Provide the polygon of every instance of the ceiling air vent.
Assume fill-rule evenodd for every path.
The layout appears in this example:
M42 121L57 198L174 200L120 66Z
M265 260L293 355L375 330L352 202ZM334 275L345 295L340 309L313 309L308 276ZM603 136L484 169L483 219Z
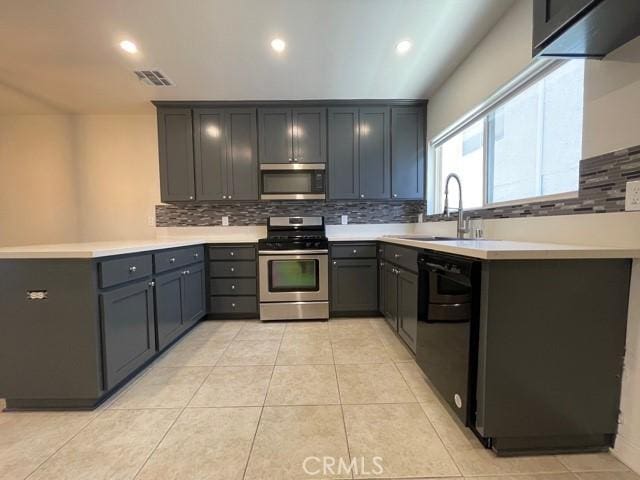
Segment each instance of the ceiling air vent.
M175 83L166 76L162 71L155 69L151 70L138 70L134 71L134 72L139 80L150 86L157 86L161 87L168 86L175 86Z

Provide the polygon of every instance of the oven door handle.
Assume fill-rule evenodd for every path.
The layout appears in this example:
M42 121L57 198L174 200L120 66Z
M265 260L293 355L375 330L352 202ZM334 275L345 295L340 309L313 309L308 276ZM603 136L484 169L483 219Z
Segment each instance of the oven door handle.
M435 272L448 272L448 270L444 267L440 265L434 263L428 262L424 262L423 264L426 268L428 270Z
M320 249L318 250L260 250L258 255L317 255L328 254L328 250L324 249Z

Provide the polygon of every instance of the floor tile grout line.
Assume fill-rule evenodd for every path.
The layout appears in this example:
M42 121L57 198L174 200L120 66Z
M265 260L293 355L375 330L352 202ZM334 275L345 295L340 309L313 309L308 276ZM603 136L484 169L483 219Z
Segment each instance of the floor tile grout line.
M27 480L31 477L47 462L51 459L61 450L66 446L81 433L92 423L108 409L106 409L100 412L99 412L92 418L73 435L68 439L58 448L50 455L41 462L23 479Z
M330 344L332 352L333 363L336 380L336 384L338 391L338 396L341 414L344 435L347 449L347 453L349 457L349 462L351 463L353 457L352 457L346 425L343 403L342 398L338 376L337 366L335 363L335 358L333 349L333 345L331 342ZM351 478L355 478L353 472L350 472Z
M209 367L210 369L209 373L203 378L198 387L194 392L189 399L182 408L174 420L151 451L145 460L133 476L133 480L134 480L138 477L153 455L175 425L202 386L213 371L216 365ZM233 338L237 337L237 332ZM185 338L183 337L181 340Z
M195 395L200 389L206 380L213 370L214 367L210 367L210 371L208 375L203 378L198 387L191 396L191 398L186 402L184 407L180 411L174 420L151 451L145 460L136 472L132 479L135 480L143 470L148 463L151 458L165 439L169 433L183 414L189 404L193 399Z
M278 349L275 356L274 363L267 387L265 393L262 406L260 412L256 425L247 457L244 468L242 478L244 480L246 477L247 472L253 451L258 430L261 422L262 416L264 412L266 400L276 367L277 358L279 354L281 343L282 345L282 339L281 337L278 347ZM283 338L284 336L284 329L283 331Z

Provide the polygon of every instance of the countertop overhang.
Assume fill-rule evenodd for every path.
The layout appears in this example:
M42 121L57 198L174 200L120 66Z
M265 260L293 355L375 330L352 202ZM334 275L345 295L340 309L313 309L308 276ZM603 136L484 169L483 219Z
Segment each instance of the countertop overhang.
M400 238L393 236L365 235L329 235L329 241L334 242L384 241L388 243L458 255L484 260L584 259L640 258L640 249L599 246L574 245L550 243L497 240L463 240L429 241L407 238ZM247 235L234 235L226 236L217 235L211 236L180 238L162 238L154 240L95 242L9 247L0 248L0 259L90 259L205 244L220 244L257 243L258 237Z

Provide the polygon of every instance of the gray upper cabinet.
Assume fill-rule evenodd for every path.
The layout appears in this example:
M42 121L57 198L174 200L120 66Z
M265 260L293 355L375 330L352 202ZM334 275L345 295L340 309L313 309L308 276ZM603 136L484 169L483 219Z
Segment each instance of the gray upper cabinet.
M389 199L391 190L390 111L388 107L378 107L354 108L329 108L328 131L329 167L329 199L346 200L352 199L375 200Z
M260 163L270 164L285 163L326 163L326 109L319 107L308 107L306 108L263 108L258 110L259 122L259 141Z
M359 153L360 199L390 199L391 176L390 161L390 112L388 107L381 108L360 108L359 117Z
M329 199L357 199L359 194L358 127L358 108L328 108L328 137Z
M192 122L191 109L187 108L159 108L157 117L158 127L160 171L161 189L161 198L163 202L178 201L187 201L195 199L195 193Z
M194 111L194 127L196 134L194 139L195 149L196 192L198 200L221 200L226 193L227 161L227 150L225 138L225 114L223 109L203 109Z
M417 107L392 107L392 134L391 138L392 146L392 169L391 173L392 183L392 199L423 199L424 195L425 158L424 133L424 109Z
M294 162L303 163L326 163L326 110L323 108L296 108L292 110L293 128L293 144Z
M257 145L256 109L228 109L225 114L227 149L227 199L240 200L257 200L259 196Z
M258 110L259 120L259 143L260 163L289 163L293 161L293 152L292 133L293 129L291 109L285 108L266 108Z
M194 109L195 138L195 156L197 199L206 201L231 199L236 200L257 200L259 195L258 177L256 110L249 108L233 108L231 109Z

